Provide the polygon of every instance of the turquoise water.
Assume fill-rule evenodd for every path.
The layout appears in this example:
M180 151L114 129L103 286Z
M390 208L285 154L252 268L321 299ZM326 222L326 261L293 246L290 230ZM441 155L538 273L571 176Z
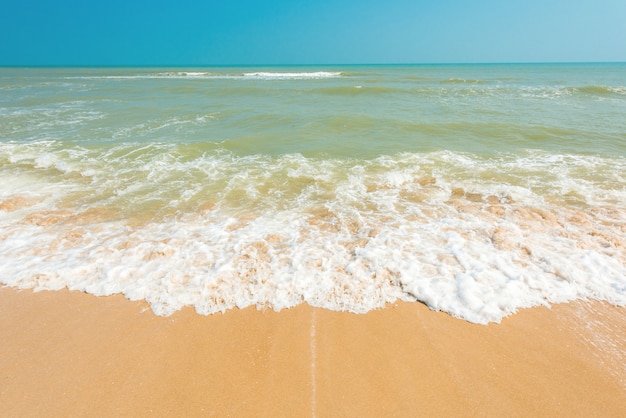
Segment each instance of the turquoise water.
M121 293L132 299L146 299L157 313L167 315L187 304L204 314L254 304L280 309L304 302L333 309L364 312L398 299L415 300L473 322L497 321L523 307L587 297L626 303L626 123L626 64L521 64L517 65L449 65L168 69L164 68L0 68L0 256L0 282L13 286L40 289L76 288L99 295Z

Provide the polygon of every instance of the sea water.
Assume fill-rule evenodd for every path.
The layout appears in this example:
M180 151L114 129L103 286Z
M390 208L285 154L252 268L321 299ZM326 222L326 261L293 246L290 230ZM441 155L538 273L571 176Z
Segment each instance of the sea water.
M420 301L432 308L477 323L497 322L521 308L585 298L626 305L626 64L523 64L517 65L451 65L231 68L0 68L0 283L18 288L80 290L97 295L123 294L131 300L146 300L157 315L168 315L188 304L204 315L252 305L279 310L303 303L335 310L363 313L397 300Z

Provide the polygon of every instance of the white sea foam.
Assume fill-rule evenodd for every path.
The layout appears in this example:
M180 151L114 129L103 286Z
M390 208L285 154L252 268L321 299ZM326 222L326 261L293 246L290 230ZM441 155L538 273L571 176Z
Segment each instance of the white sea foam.
M452 152L387 156L368 161L305 158L299 155L238 157L224 152L204 153L192 158L177 156L176 146L162 144L120 145L106 152L79 148L57 149L53 141L40 144L2 144L0 159L7 162L1 171L5 181L0 187L0 282L11 286L39 289L71 288L99 295L122 293L131 300L145 299L158 315L167 315L189 304L204 314L253 305L282 309L304 302L329 309L365 312L396 300L421 300L431 307L476 323L496 322L520 308L592 297L620 305L626 304L626 213L621 202L626 198L626 187L616 173L625 171L623 160L605 160L599 157L570 156L535 153L526 157L511 155L489 160ZM592 178L576 170L582 166L602 172L602 180ZM478 182L474 179L499 171L508 173L503 178ZM582 197L573 204L561 195L565 189ZM33 179L37 172L49 173L52 168L58 173ZM601 188L606 179L614 185L609 189ZM541 183L547 179L553 181L549 190Z
M335 72L319 71L317 72L258 72L244 73L244 76L249 78L268 79L310 79L333 78L341 76L341 72Z
M306 79L317 79L334 78L342 76L341 72L318 71L302 72L273 72L269 71L261 72L203 72L178 71L174 72L168 72L137 74L103 75L92 75L84 76L80 75L74 76L67 76L66 79L87 79L96 80L100 79L125 80L148 79L255 79L264 80L287 79L299 80Z

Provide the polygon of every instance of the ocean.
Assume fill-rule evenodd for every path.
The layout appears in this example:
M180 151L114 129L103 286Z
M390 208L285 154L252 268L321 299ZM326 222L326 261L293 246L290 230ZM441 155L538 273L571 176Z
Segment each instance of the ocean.
M626 302L626 64L531 64L197 68L0 68L0 283L19 288L55 290L66 288L96 295L124 294L130 300L146 300L157 315L169 315L187 305L203 315L251 306L279 310L304 303L323 308L363 313L399 300L419 302L474 323L496 322L522 308L581 299L596 299L623 306Z

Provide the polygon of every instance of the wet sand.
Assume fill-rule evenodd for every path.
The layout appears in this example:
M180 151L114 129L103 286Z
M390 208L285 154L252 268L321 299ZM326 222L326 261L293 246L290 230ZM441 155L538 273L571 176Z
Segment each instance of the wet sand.
M38 292L1 288L0 293L0 416L263 416L279 417L484 416L561 416L600 417L623 416L626 406L626 309L599 302L580 302L524 310L498 323L486 326L471 324L416 303L400 303L363 315L328 311L303 305L279 312L244 309L211 316L199 316L190 308L166 318L155 316L144 302L131 302L120 296L96 297L78 292Z

